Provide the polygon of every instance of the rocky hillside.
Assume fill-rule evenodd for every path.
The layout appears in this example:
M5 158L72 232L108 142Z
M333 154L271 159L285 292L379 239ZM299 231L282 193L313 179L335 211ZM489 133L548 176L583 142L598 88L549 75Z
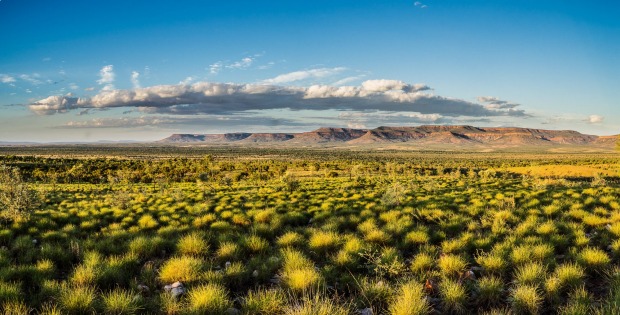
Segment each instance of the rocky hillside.
M158 142L163 143L240 143L286 143L307 145L333 143L357 145L391 143L448 144L481 144L510 146L567 144L572 145L592 145L614 146L617 136L598 136L582 134L572 130L552 130L506 127L483 128L470 126L453 126L427 125L414 127L380 127L373 129L332 128L320 128L314 131L298 133L237 133L215 134L175 134Z

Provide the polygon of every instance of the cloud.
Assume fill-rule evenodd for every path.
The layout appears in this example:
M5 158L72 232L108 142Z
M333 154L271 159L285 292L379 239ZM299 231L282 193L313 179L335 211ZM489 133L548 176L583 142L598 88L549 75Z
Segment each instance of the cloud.
M490 109L512 109L517 107L521 105L520 104L514 103L499 99L500 98L489 96L480 96L476 99L481 103L487 103L485 106Z
M450 120L439 114L406 113L376 112L372 113L362 112L346 112L339 114L338 118L346 121L348 126L366 126L370 125L374 126L387 125L400 125L423 124L433 124L450 122Z
M428 6L418 1L416 1L415 3L414 1L414 6L417 7L421 8L423 9L428 7Z
M357 81L362 79L367 76L365 75L357 75L359 76L354 76L346 77L335 82L330 85L338 86L345 85L345 84Z
M217 74L220 72L223 66L223 63L220 61L219 61L215 63L210 65L209 68L210 74L216 75Z
M603 122L605 118L603 116L599 115L590 115L587 120L588 123L593 124L598 124Z
M57 113L61 113L66 112L72 109L78 108L79 98L68 96L50 96L29 105L30 110L38 114L43 115L47 115Z
M115 75L113 67L113 65L105 65L100 71L99 73L100 79L96 81L99 85L103 85L102 91L110 91L114 90L114 86L113 84L115 79Z
M191 76L186 77L184 80L183 80L178 83L181 85L188 85L192 83L195 79Z
M155 127L180 128L191 126L203 128L225 127L238 126L244 127L249 126L308 126L308 124L289 119L284 119L267 117L239 115L227 116L176 117L164 116L153 116L145 115L139 117L95 118L83 121L69 121L63 125L54 127L64 129L105 128L124 128Z
M254 60L255 59L250 57L246 57L238 61L237 61L231 64L227 65L226 64L226 68L233 69L246 69L251 66Z
M33 73L32 75L22 74L18 76L19 78L20 79L34 85L38 85L43 84L43 80L42 82L40 79L41 76L37 73Z
M4 74L0 74L0 82L5 83L11 83L16 82L16 79L13 77L9 75Z
M336 67L334 68L322 68L306 70L292 72L280 75L270 79L264 80L263 83L268 84L281 84L295 82L310 79L319 79L335 75L341 73L347 69L343 67Z
M140 74L140 73L136 71L132 71L131 76L130 78L134 89L137 88L141 88L139 80Z
M198 82L190 85L164 85L127 90L102 91L93 97L78 98L71 96L51 96L31 104L29 109L38 114L51 114L64 112L76 108L136 108L145 113L188 115L206 114L227 115L249 111L276 109L307 110L330 110L416 112L422 114L438 114L444 116L472 116L476 117L495 116L528 116L524 111L511 108L505 109L492 109L480 104L454 98L439 96L424 92L431 88L422 84L410 84L394 80L368 80L357 86L340 86L314 85L307 87L298 87L271 85Z

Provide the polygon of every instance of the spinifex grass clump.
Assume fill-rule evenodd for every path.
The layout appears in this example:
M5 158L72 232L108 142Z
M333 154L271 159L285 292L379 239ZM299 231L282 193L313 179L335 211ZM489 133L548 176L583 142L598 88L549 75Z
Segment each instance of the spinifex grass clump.
M589 271L601 271L608 267L611 261L607 253L602 250L597 248L587 247L580 252L577 257L577 261Z
M467 306L468 298L466 290L464 286L459 282L453 280L447 279L443 279L439 287L440 295L442 302L442 308L446 313L457 314L464 314L467 310Z
M201 272L203 271L203 261L199 258L188 256L177 256L165 261L159 272L159 279L164 283L169 284L177 281L186 282L190 282L199 280L201 276Z
M227 309L231 306L231 304L226 291L222 286L215 284L205 284L190 289L188 297L188 303L187 310L188 314L193 314L197 315L202 314L213 314L215 315L226 314Z
M193 256L200 257L206 255L209 249L209 245L204 236L200 233L192 233L182 237L177 243L177 252L181 255Z
M295 292L302 292L317 289L322 281L322 276L315 268L314 263L300 252L292 249L285 249L282 251L283 261L282 278L286 286Z
M522 284L524 285L518 285L512 289L509 299L513 311L518 314L538 314L542 305L542 297L539 291L536 286L528 285Z
M102 299L103 309L106 314L122 315L126 314L129 315L133 314L137 314L141 307L140 308L141 297L135 293L128 291L120 289L116 289L111 291L104 294Z
M242 307L242 313L248 315L261 315L282 314L287 303L287 298L283 290L273 289L266 290L264 289L254 291L250 291L243 300Z
M443 254L445 255L440 256L438 262L438 266L443 276L448 277L456 278L460 277L463 272L464 272L467 265L467 262L460 256L448 254Z
M429 314L431 310L430 306L424 294L422 285L413 281L404 283L399 287L398 291L394 296L390 302L388 312L392 315L416 315Z

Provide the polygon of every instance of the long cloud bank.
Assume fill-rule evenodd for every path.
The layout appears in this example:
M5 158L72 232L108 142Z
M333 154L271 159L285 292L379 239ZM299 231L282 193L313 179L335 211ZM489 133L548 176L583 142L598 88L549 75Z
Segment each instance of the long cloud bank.
M103 90L93 97L51 96L30 104L29 109L37 114L46 115L65 112L76 109L134 107L145 113L192 115L193 114L214 114L221 115L241 113L246 111L276 109L307 110L330 110L414 112L424 114L438 114L446 116L528 116L523 110L512 108L495 108L464 100L439 96L429 93L430 87L419 84L410 84L394 80L368 80L357 86L344 86L314 85L307 87L299 87L253 84L242 84L199 82L189 85L164 85L126 90Z

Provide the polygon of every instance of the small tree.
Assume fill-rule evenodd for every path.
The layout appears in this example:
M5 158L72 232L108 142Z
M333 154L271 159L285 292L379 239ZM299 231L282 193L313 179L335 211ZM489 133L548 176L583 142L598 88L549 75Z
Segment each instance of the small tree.
M4 165L0 165L0 218L7 220L14 220L20 218L27 218L34 207L34 193L29 189L28 184L24 181L20 171L17 167L11 167Z

